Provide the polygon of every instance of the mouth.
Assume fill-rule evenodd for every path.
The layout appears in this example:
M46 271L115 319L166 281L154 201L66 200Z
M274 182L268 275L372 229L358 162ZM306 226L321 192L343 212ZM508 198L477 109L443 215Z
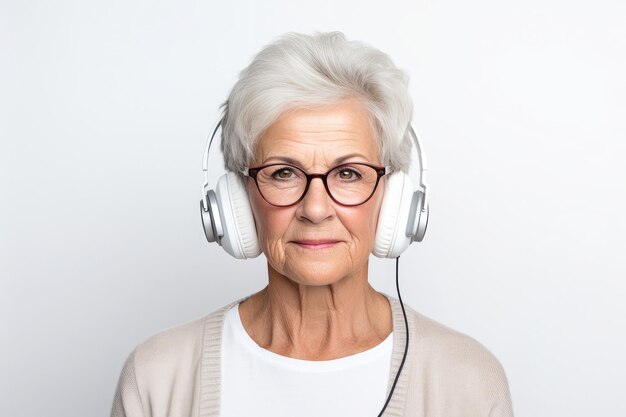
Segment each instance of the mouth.
M299 241L291 241L302 248L309 249L324 249L333 247L342 241L332 240L303 240Z

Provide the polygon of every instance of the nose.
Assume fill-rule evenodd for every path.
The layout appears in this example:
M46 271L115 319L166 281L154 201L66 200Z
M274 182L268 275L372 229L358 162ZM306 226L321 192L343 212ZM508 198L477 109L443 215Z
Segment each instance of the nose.
M305 195L299 205L296 214L299 219L307 219L313 223L319 223L328 218L332 217L334 213L333 201L327 192L325 187L321 178L313 178Z

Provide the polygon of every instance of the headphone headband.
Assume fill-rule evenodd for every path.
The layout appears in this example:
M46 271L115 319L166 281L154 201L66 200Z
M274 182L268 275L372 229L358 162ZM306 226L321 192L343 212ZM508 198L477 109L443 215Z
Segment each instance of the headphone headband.
M427 165L425 153L422 150L421 142L419 138L416 134L412 126L409 124L409 130L414 142L416 151L418 156L418 160L420 167L420 177L419 184L424 194L424 207L428 207L428 198L426 178Z
M224 117L224 111L222 111L213 127L212 134L207 139L204 152L203 154L202 169L204 173L205 180L202 186L202 190L203 202L204 206L203 208L205 211L209 209L209 203L207 200L207 191L209 190L208 169L209 155L210 147L214 137L217 130L221 125L223 121Z

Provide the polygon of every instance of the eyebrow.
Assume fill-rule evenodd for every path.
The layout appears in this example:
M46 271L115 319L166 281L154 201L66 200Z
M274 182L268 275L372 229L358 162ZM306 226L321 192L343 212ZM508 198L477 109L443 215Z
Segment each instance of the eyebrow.
M289 163L290 164L298 166L304 165L299 161L289 157L285 156L272 156L263 161L263 165L274 159ZM342 163L351 158L356 157L361 157L366 160L368 159L363 155L359 153L352 153L350 154L344 155L334 160L332 164L334 166Z

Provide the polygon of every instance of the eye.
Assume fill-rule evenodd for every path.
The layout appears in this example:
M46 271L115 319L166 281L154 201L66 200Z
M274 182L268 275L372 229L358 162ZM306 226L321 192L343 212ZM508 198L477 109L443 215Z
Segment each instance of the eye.
M288 167L282 167L279 169L275 170L272 174L272 178L275 179L283 180L290 179L296 177L297 177L297 175L294 171L294 170Z
M354 169L345 167L341 169L340 169L338 173L338 175L339 179L344 180L354 180L359 179L361 178L361 174L357 171Z

